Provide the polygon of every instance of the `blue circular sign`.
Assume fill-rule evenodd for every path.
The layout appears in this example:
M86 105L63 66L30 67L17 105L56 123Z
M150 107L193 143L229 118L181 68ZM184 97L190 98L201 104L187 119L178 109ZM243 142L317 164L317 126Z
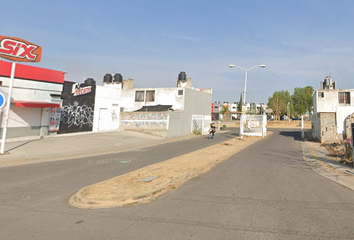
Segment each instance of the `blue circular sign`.
M0 94L0 109L4 106L6 101L5 102L5 98L3 94L1 92Z

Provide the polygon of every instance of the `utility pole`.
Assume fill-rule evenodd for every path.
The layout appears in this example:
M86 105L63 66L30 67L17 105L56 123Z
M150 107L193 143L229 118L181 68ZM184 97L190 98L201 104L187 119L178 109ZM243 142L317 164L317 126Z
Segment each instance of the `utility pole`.
M288 102L287 105L287 114L289 123L290 125L290 102Z

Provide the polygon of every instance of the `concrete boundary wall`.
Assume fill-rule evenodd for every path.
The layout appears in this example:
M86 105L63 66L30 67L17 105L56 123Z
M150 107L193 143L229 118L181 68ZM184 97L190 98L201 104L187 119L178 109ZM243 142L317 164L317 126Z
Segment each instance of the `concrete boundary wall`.
M122 112L120 121L122 129L126 130L139 131L156 135L164 137L167 137L167 132L169 128L169 112Z

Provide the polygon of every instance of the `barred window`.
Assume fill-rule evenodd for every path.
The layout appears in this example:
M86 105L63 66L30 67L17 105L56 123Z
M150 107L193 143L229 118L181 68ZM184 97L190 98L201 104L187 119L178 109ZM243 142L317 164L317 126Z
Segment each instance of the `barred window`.
M324 92L318 92L318 98L324 98Z
M155 100L155 90L149 90L151 91L146 91L146 102L154 102Z
M340 92L339 91L338 96L339 103L344 104L350 104L350 92Z
M136 91L135 94L135 102L143 102L144 100L144 91Z

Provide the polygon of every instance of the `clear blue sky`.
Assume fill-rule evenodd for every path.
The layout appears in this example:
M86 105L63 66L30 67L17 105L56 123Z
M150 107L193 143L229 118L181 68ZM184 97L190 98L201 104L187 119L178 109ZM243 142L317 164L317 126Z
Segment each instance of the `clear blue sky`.
M124 78L133 78L135 87L175 87L178 73L184 70L193 81L193 86L199 88L213 88L213 100L233 102L238 101L244 87L244 71L236 68L229 69L228 64L235 64L247 69L260 64L266 64L266 69L254 69L248 73L247 94L247 102L267 102L268 98L274 91L287 90L292 94L295 87L313 86L316 90L327 75L331 75L339 88L354 88L354 70L352 62L354 58L354 0L313 0L258 0L237 1L233 0L181 0L177 1L155 0L118 0L82 1L68 0L54 1L34 0L30 1L18 0L15 5L13 1L3 1L0 6L0 35L19 37L42 46L43 52L42 61L35 66L67 71L66 80L81 82L86 78L91 77L101 84L106 73L120 72Z

